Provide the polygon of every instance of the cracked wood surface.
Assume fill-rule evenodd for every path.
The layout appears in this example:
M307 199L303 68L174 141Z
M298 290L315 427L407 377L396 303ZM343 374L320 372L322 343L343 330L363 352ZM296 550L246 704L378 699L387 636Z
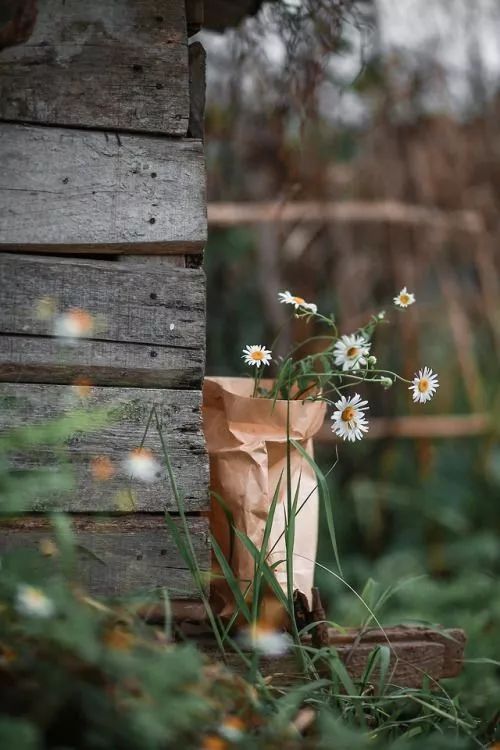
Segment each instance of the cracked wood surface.
M180 489L184 493L186 511L208 510L208 466L201 420L201 392L136 388L110 388L92 387L89 392L72 386L1 383L0 388L0 435L26 425L45 424L66 414L70 420L73 410L81 410L92 415L106 409L107 419L103 428L97 417L95 431L78 430L79 421L75 417L75 426L66 441L62 453L74 478L74 487L69 491L52 492L49 497L41 495L23 511L43 511L55 509L76 512L138 512L159 513L166 509L176 512L178 508L165 467L160 436L154 419L148 423L152 408L156 407L164 442ZM12 465L16 471L56 470L61 466L61 449L50 445L35 446L9 454ZM153 481L147 482L131 478L125 463L131 451L141 446L144 437L144 448L149 449L158 463L158 471Z
M199 593L167 527L162 516L146 516L135 515L110 518L82 516L70 517L75 540L78 578L90 594L106 596L142 595L142 602L157 588L166 588L173 599L194 599ZM0 519L0 554L4 555L20 548L37 548L45 540L55 540L50 521L36 516L13 519ZM194 517L186 519L199 566L203 571L210 568L210 551L207 519Z
M187 30L184 2L180 0L116 0L109 2L94 0L39 0L34 27L26 43L4 50L0 55L0 119L45 124L79 126L116 130L137 130L181 136L186 135L189 113Z
M130 263L73 258L67 259L2 253L0 258L0 379L29 382L70 383L77 377L88 377L96 384L177 387L200 387L204 368L205 332L205 282L203 270L170 265ZM75 309L85 310L93 316L94 327L88 336L70 344L62 339L53 337L54 319L39 315L38 308L42 303L53 307L56 315Z
M165 252L194 253L202 251L206 238L205 176L203 147L198 139L166 139L143 136L30 126L0 123L0 249L29 251L122 253L127 252L153 254Z

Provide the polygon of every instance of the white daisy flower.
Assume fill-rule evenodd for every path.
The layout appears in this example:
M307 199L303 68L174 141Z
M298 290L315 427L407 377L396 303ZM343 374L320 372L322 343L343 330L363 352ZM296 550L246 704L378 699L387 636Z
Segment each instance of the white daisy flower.
M53 601L49 598L39 589L30 585L23 584L18 586L15 603L16 610L22 615L37 618L49 618L55 613L55 606Z
M333 353L335 364L342 367L342 371L355 370L367 365L367 356L369 355L371 344L361 335L351 334L353 335L343 335L336 343L334 347Z
M125 461L125 469L128 475L132 478L138 479L145 482L153 482L160 470L160 465L154 458L150 450L143 448L137 448L130 453Z
M342 396L340 400L335 403L336 410L331 417L332 421L332 431L338 436L345 440L353 442L362 439L364 433L368 432L368 421L364 413L368 407L368 402L361 399L360 394L356 394L350 397Z
M262 365L268 365L272 359L272 352L261 345L247 345L243 350L242 358L244 359L246 364L259 368Z
M94 328L94 321L91 314L84 310L74 308L56 317L54 324L54 335L60 337L70 340L90 336Z
M317 305L313 303L309 303L305 301L302 297L293 295L288 291L278 293L278 297L281 303L290 304L294 306L296 310L301 309L308 311L312 313L317 313Z
M278 631L265 625L257 623L247 627L241 631L239 640L244 648L249 648L266 656L273 657L283 656L290 648L292 644L292 639L287 633Z
M412 293L407 291L407 287L405 286L393 300L395 305L400 307L405 308L411 305L415 302L415 295Z
M413 383L408 389L413 391L412 398L415 403L424 403L430 400L439 386L438 378L437 374L433 373L432 369L426 366L415 375L413 379Z

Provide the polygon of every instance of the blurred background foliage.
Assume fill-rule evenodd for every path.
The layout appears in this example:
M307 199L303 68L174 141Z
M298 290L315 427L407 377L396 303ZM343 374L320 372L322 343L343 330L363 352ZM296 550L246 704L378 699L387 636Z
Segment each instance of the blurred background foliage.
M351 332L381 308L388 308L390 323L378 329L373 350L382 365L408 376L425 363L439 372L441 387L432 404L413 406L403 386L382 392L371 406L373 438L361 444L338 446L340 461L330 476L344 573L358 592L366 585L373 605L387 588L399 586L377 613L384 623L427 622L464 627L470 639L467 657L500 659L500 446L498 442L500 331L499 221L500 211L500 135L497 127L500 104L500 5L489 0L429 0L424 6L415 0L342 3L322 0L318 3L283 3L279 10L268 5L238 30L207 36L209 93L206 125L210 231L205 263L208 280L208 374L245 374L239 353L246 343L270 345L288 315L277 302L277 291L287 289L336 314L342 334ZM500 674L499 664L470 664L455 685L463 702L475 712L490 719L498 709ZM318 577L333 620L354 627L366 618L347 589L324 572ZM402 313L390 309L392 297L404 284L417 294L417 305ZM317 455L324 470L335 461L337 447L324 432L316 444ZM281 348L307 335L304 321L291 322ZM327 538L320 542L320 562L335 569ZM291 202L296 208L294 215L286 214Z

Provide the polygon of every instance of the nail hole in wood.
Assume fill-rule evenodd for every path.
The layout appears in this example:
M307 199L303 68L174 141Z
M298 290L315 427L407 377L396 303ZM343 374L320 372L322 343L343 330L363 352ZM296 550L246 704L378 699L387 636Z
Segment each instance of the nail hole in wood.
M142 553L140 553L136 555L136 560L140 561L141 559L142 561L143 557Z
M160 552L161 557L162 556L166 556L167 552L167 550L166 549L162 549Z
M157 351L153 350L151 350L150 353L150 357L152 358L156 358L158 355Z
M154 217L152 217L149 219L149 223L152 225L155 224L156 220Z
M156 178L157 177L157 173L156 172L152 172L151 175L152 178Z
M152 300L156 300L157 298L157 294L155 293L151 293L150 295L150 299Z
M143 70L143 66L139 64L134 64L132 67L132 68L134 72L142 72Z
M161 83L156 83L155 85L156 89L163 89L163 84Z

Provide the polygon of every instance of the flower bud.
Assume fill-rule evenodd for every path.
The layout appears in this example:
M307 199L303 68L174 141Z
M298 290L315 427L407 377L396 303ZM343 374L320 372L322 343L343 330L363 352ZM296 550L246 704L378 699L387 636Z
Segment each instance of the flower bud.
M367 360L369 366L375 366L377 363L377 359L374 355L370 355Z
M380 381L381 385L386 389L390 388L393 384L393 380L390 378L385 376L381 376Z

